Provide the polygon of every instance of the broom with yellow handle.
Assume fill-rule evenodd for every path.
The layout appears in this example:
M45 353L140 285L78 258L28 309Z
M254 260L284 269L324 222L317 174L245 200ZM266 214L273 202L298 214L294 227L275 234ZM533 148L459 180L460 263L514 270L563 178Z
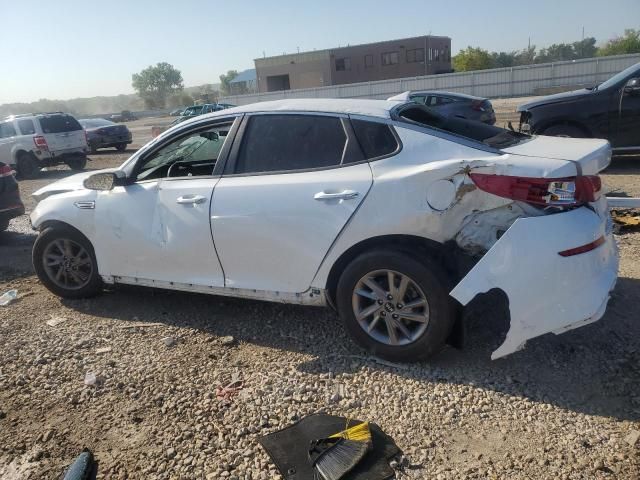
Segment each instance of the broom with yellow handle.
M326 438L312 441L309 451L309 458L316 472L315 478L319 480L339 480L357 465L371 447L372 443L371 432L367 421L348 429L349 420L347 420L346 429Z

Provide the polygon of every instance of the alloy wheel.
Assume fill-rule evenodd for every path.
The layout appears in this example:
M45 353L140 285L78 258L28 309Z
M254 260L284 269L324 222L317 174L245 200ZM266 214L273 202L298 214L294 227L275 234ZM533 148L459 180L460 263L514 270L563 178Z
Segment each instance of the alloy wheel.
M94 266L92 259L88 251L79 244L72 240L62 238L53 241L47 245L43 253L42 264L47 275L58 287L70 290L77 290L86 286L91 281Z
M393 270L376 270L365 275L357 282L352 295L352 306L355 317L360 326L366 333L377 341L387 345L396 346L407 345L417 340L425 331L429 322L429 305L425 294L415 281L408 276Z

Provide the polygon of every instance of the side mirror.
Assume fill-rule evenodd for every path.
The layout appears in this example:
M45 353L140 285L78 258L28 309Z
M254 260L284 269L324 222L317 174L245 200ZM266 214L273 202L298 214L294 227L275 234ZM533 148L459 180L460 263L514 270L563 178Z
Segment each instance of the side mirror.
M640 77L635 77L637 78L632 78L628 80L627 84L625 85L624 90L625 93L634 94L639 94L640 92Z
M116 171L114 172L103 172L94 174L86 178L83 182L83 186L88 189L92 190L105 191L111 190L116 186L125 185L126 175L123 171Z

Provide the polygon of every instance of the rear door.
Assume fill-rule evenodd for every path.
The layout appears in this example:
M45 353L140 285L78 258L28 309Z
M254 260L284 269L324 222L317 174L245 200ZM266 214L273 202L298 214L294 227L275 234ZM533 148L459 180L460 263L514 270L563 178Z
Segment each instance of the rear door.
M253 115L246 118L223 176L215 187L212 205L212 234L223 269L226 287L286 292L302 292L307 290L320 264L333 242L366 195L372 183L372 173L353 135L348 118L330 115L277 113Z
M63 152L69 150L77 150L87 147L85 134L83 128L73 116L66 114L52 114L39 117L40 125L50 151L57 152Z

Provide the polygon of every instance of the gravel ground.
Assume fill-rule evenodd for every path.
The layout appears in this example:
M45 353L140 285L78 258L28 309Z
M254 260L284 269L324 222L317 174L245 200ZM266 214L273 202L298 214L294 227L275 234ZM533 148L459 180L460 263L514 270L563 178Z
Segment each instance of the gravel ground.
M279 429L310 413L323 412L374 421L393 437L409 459L409 466L397 477L421 479L548 479L638 478L640 471L640 439L633 446L634 432L640 432L640 324L633 306L640 304L640 232L617 236L621 251L620 278L605 318L595 324L558 336L548 335L531 341L523 351L492 363L488 356L495 347L499 316L486 306L469 313L468 346L462 351L449 348L430 362L407 366L381 365L351 343L334 313L328 310L148 289L115 288L92 300L69 301L56 298L40 285L30 265L30 251L34 238L26 216L13 221L9 232L0 235L0 293L16 287L20 298L0 312L0 479L56 479L85 446L91 448L99 461L99 478L278 479L275 468L257 442L259 436ZM604 176L608 188L640 197L637 159L618 159ZM42 185L70 174L65 168L44 172L39 179L20 184L29 211L34 206L28 195ZM119 165L129 155L106 151L92 157L89 169ZM245 387L230 402L217 399L215 389L239 378ZM133 126L137 144L148 137L149 128L141 120ZM95 385L84 385L88 373L96 376Z

